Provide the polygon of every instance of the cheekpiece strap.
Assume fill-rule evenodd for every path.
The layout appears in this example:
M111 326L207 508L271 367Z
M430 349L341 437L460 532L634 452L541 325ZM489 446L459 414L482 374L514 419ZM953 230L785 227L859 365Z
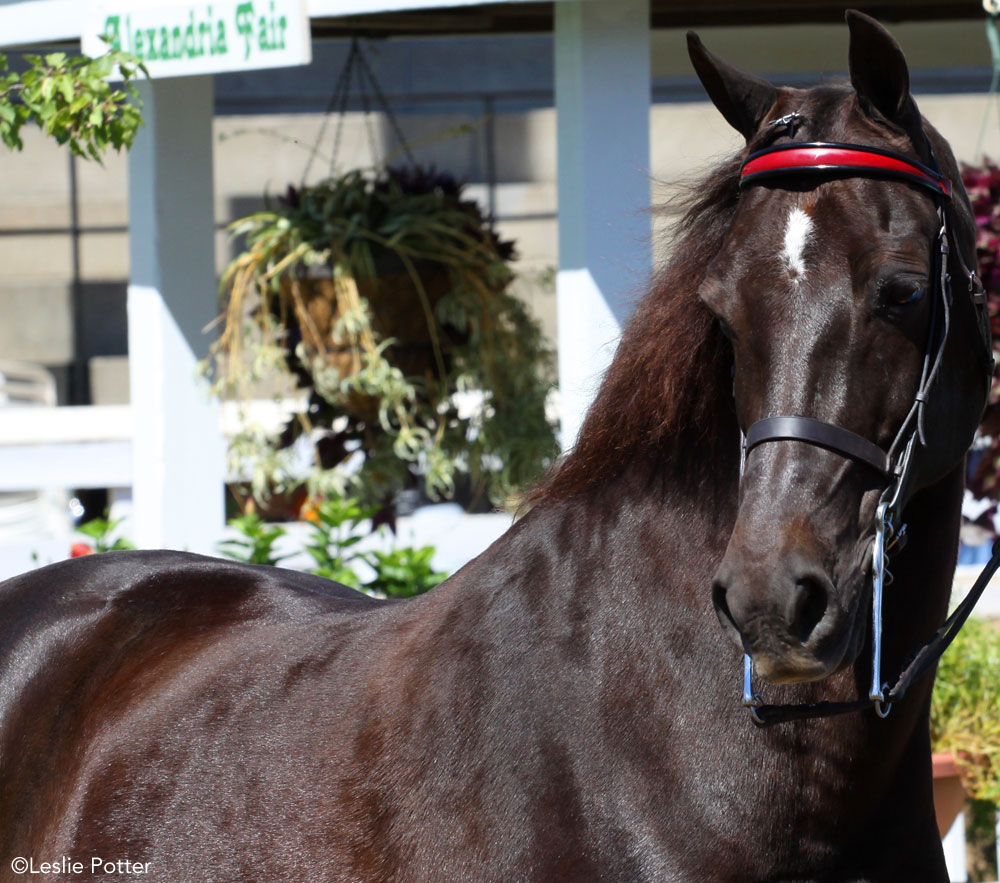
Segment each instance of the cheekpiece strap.
M768 148L751 154L742 166L739 186L744 187L767 182L771 178L779 176L786 179L789 174L803 175L820 173L828 176L840 172L853 176L869 175L873 177L897 179L921 186L946 199L950 199L952 191L951 181L938 172L916 161L891 151L834 142L797 142Z

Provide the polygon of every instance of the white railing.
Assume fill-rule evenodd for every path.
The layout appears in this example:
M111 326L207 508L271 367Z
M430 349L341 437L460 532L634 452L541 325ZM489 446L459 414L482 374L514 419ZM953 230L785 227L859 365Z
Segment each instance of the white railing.
M102 406L38 407L8 407L0 410L0 491L13 491L64 488L110 488L129 487L132 482L132 452L133 420L131 407L127 405L106 405Z
M135 424L131 405L92 405L55 407L13 406L0 408L0 492L57 488L129 488L132 483L132 448ZM249 403L246 417L275 431L302 403L294 398L277 402L266 400ZM226 403L220 411L220 431L229 438L238 431L242 417L234 404Z

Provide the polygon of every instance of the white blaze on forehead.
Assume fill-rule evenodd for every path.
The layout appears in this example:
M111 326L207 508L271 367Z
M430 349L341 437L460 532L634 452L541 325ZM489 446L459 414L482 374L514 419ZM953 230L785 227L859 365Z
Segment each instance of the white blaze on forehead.
M800 208L794 208L789 214L784 239L783 259L787 268L795 281L805 275L804 251L809 242L812 235L813 223L808 214Z

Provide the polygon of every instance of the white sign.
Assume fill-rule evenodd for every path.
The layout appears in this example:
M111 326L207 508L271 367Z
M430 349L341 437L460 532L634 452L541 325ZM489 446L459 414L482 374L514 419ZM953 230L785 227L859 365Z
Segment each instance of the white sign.
M82 38L82 51L89 56L102 56L109 47L127 52L142 60L154 78L302 65L311 62L310 28L304 0L212 0L208 2L170 2L165 0L91 0Z

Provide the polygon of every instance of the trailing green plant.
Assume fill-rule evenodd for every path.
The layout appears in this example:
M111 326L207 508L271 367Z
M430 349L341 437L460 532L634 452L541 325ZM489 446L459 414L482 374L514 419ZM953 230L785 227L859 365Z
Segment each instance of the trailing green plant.
M309 482L312 495L353 495L380 505L403 489L420 484L433 499L452 497L459 473L466 474L475 493L485 492L498 505L536 479L557 453L554 429L545 416L545 400L554 384L553 361L537 322L511 293L513 246L498 238L474 201L462 198L462 186L449 176L423 169L387 169L378 173L357 171L300 189L292 188L275 205L234 222L229 229L246 243L223 274L221 285L225 323L213 356L212 369L219 395L246 398L256 380L292 377L309 395L308 408L287 425L278 438L249 433L235 440L233 469L252 474L255 491L289 488L289 472L273 455L305 433L316 444L316 469Z
M279 555L275 549L275 545L280 538L286 534L286 530L280 526L266 523L255 513L249 513L229 520L228 524L240 533L241 537L224 540L218 544L219 551L227 557L245 563L275 566L293 555L289 554Z
M99 553L114 551L131 550L135 549L134 543L122 536L116 536L117 530L123 519L110 520L106 515L104 517L94 518L76 528L76 532L93 540L93 551Z
M953 753L967 791L972 799L990 802L994 807L1000 806L1000 629L996 624L971 617L939 662L931 709L931 735L934 751Z
M142 122L139 99L133 81L140 73L149 74L141 61L128 53L113 50L97 59L56 52L41 56L28 54L23 57L30 67L22 73L9 70L6 57L0 54L0 139L9 149L22 150L21 128L28 123L34 123L60 144L66 144L74 154L100 162L108 147L118 150L130 147ZM117 68L123 83L122 88L113 88L106 79Z

